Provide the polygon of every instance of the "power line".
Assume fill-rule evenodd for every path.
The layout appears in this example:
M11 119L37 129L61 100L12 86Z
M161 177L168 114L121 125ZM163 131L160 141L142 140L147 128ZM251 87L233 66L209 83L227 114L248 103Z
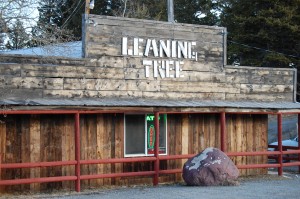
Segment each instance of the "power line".
M67 24L68 22L69 24L69 20L76 14L77 14L77 13L84 4L85 2L84 0L83 2L80 7L79 7L81 0L80 0L76 6L76 7L73 11L69 16L61 27L64 28Z
M237 42L230 40L227 41L230 43L231 43L235 44L249 48L255 49L257 50L261 50L267 52L279 54L290 57L296 58L300 58L300 57L295 55L291 55L275 51L265 49L249 45Z

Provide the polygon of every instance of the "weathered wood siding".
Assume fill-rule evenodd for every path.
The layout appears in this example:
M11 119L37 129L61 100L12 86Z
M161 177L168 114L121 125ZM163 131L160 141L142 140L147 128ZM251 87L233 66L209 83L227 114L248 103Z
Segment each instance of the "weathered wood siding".
M247 114L243 115L227 114L226 119L227 143L227 152L248 152L263 151L267 151L268 145L268 115L251 115ZM246 157L244 156L240 156L233 158L234 163L242 165L251 164L267 163L268 159L266 155L262 156L250 156ZM267 169L245 169L240 171L240 175L250 175L265 174L267 173Z
M10 115L4 116L2 115L0 119L0 152L2 156L2 163L17 163L40 162L62 161L75 160L74 116L66 115ZM55 167L48 167L25 169L2 169L1 179L14 179L29 178L50 177L59 176L74 175L74 166L57 166ZM74 188L74 182L58 182L56 183L48 183L24 185L7 186L5 191L46 190L51 190L61 188Z
M74 160L75 158L74 115L8 115L5 117L1 116L0 131L0 151L3 163L40 162ZM196 154L208 147L215 147L220 148L220 114L169 114L167 122L167 143L169 155L188 154ZM94 114L92 115L81 115L80 119L81 145L81 160L120 158L124 157L124 114ZM261 151L267 149L267 115L227 115L227 147L229 152L244 151ZM39 177L76 175L74 166L59 166L57 167L49 167L29 169L2 169L1 179L35 178ZM153 164L148 162L140 162L142 163L108 164L103 164L81 165L81 175L108 173L116 173L136 171L146 171L153 170ZM126 185L152 183L152 177L137 177L133 178L127 178L84 180L81 184L83 188L88 188L115 185ZM61 189L74 189L74 182L59 182L55 183L49 183L9 186L2 188L2 191L32 190L30 191ZM244 164L267 163L267 156L257 157L250 156L248 157L238 157L233 159L236 164ZM160 169L175 169L182 168L185 160L171 160L169 161L161 161L160 165ZM171 175L160 175L160 182L167 182L182 181L181 174L175 174ZM242 175L262 174L266 172L265 168L258 170L241 170Z
M295 92L296 70L292 69L241 67L224 66L224 56L226 52L226 29L221 27L213 27L142 20L90 15L84 27L85 29L84 46L86 58L82 59L71 59L52 57L38 57L6 55L0 55L0 99L15 99L20 100L34 98L43 98L47 99L56 98L136 98L159 99L176 99L219 100L237 101L241 100L250 101L294 101ZM150 53L147 57L143 55L135 56L122 54L122 37L128 38L128 48L133 48L131 43L134 38L144 39L139 44L141 48L145 48L147 39L152 39L158 42L162 40L196 42L192 49L197 53L198 60L168 57L158 57ZM158 70L158 76L154 78L154 69L150 67L148 77L146 77L146 70L143 64L144 60L157 61L180 61L180 77L161 77ZM174 69L167 71L171 74L175 74L175 66ZM167 69L159 66L158 66L162 71Z
M233 101L237 100L244 101L249 101L253 100L260 101L291 101L295 100L296 84L296 77L297 71L294 69L267 68L249 67L237 67L227 66L225 70L226 80L227 84L235 84L239 88L237 93L225 93L225 99L229 101Z
M194 50L198 52L199 64L208 65L204 63L210 63L209 71L213 67L218 71L223 64L224 46L223 47L224 39L223 34L226 30L225 28L213 26L204 26L185 24L163 22L146 20L142 20L127 18L123 18L104 16L90 15L85 24L85 34L84 41L85 57L92 58L98 58L102 56L120 56L122 53L122 37L137 38L145 39L141 44L146 44L146 39L166 40L189 41L196 41L198 45L194 46ZM187 66L193 63L194 62L187 62ZM134 56L124 56L129 58ZM130 47L134 47L132 45L128 44Z
M294 75L296 70L290 69L280 69L264 68L242 67L237 68L228 66L224 67L224 72L219 72L199 73L192 71L187 79L175 80L150 80L136 77L131 79L125 79L126 71L121 65L118 69L104 64L100 66L77 65L61 64L62 65L44 64L0 63L0 99L14 99L18 100L36 98L43 98L47 99L56 98L80 98L84 97L93 98L111 97L165 99L187 99L218 100L239 101L237 100L256 101L294 101L295 80ZM135 73L128 73L132 75Z

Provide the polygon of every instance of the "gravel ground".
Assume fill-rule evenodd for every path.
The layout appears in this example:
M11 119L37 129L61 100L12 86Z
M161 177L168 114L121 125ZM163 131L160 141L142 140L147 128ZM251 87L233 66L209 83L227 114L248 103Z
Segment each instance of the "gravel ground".
M240 185L236 186L225 186L203 187L191 187L183 185L184 184L161 185L157 187L147 186L126 187L110 189L85 190L80 193L72 192L59 192L48 194L11 195L1 196L0 198L41 198L64 199L94 199L98 198L105 199L112 199L116 198L121 199L134 199L149 198L153 199L170 198L174 199L179 198L200 199L198 198L213 199L225 198L236 199L254 199L260 198L269 199L279 199L300 198L300 175L295 173L286 173L281 177L277 176L277 172L269 172L271 174L257 177L240 178Z

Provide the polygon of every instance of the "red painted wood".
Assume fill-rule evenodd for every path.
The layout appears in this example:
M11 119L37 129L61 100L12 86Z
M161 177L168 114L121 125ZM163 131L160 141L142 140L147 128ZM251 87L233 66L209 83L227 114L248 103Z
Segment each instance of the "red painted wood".
M37 183L54 182L69 181L73 181L77 179L77 177L75 176L61 176L57 177L50 177L38 178L22 179L4 180L0 180L0 185L11 185L26 184Z
M278 175L281 176L283 175L283 165L282 160L283 162L282 150L283 152L282 145L282 115L281 113L277 115L278 132L278 150L280 153L278 157L278 161L280 165L280 167L278 169Z
M161 160L170 160L183 159L187 159L192 157L196 155L197 154L185 154L181 155L167 155L169 156L162 155L158 158Z
M299 141L300 137L300 114L298 114L298 149L300 149L300 145ZM300 163L300 154L298 154L298 160ZM298 168L298 173L300 173L300 165Z
M159 157L159 133L160 135L159 128L159 112L155 112L155 133L156 131L155 136L155 145L154 156L156 157L156 161L154 163L154 168L155 174L153 178L153 184L154 186L158 185L159 177L159 160L160 162Z
M281 153L278 151L257 151L255 152L229 152L225 154L228 156L251 156L266 155L278 155Z
M12 114L74 114L78 113L83 114L90 114L109 113L115 113L134 112L139 112L141 111L125 110L127 109L117 110L72 110L68 109L70 110L5 110L1 111L1 114L7 115ZM177 111L179 112L171 111L163 111L159 113L162 114L181 114L185 113L186 114L203 114L222 113L219 111L213 111L209 112L197 111ZM264 114L275 115L278 113L272 112L267 112L261 111L263 112L254 111L256 112L227 112L225 113L236 114ZM283 112L285 113L280 113L283 114L297 114L297 112Z
M56 161L54 162L44 162L26 163L11 163L3 164L2 167L4 169L9 169L26 168L45 167L60 166L64 166L73 165L77 164L77 161Z
M160 170L159 173L162 174L172 174L181 173L182 171L182 169L171 169L167 170Z
M282 166L279 164L251 164L247 165L236 165L238 169L248 169L263 168L279 168Z
M300 166L300 162L296 161L298 162L291 162L283 163L284 166Z
M75 158L77 162L77 164L75 166L75 174L77 177L75 184L75 190L78 192L80 192L80 115L81 114L77 113L75 115Z
M31 115L38 114L75 114L79 111L71 110L5 110L4 109L3 114L9 115L10 114L15 114L13 115L19 114L17 115L26 114L33 114Z
M80 180L83 179L109 178L120 177L143 176L153 176L153 184L157 186L159 174L169 174L182 172L182 169L159 170L159 161L162 160L186 159L195 155L193 154L163 156L159 156L159 113L155 112L155 118L157 118L155 122L156 134L156 141L154 157L127 158L94 160L80 160L80 114L88 114L103 113L108 111L87 111L65 110L36 110L30 111L26 110L18 111L10 110L12 111L5 111L5 114L75 114L75 161L46 162L32 163L17 163L1 164L1 153L0 156L0 174L2 169L24 168L45 167L68 165L75 165L76 176L66 176L50 177L26 179L4 180L0 180L0 185L11 185L48 182L67 181L76 181L75 186L76 191L80 191ZM244 156L267 155L278 155L280 164L263 164L241 165L237 165L239 169L272 168L278 168L278 175L282 175L282 168L285 166L299 166L299 173L300 171L300 155L298 155L298 162L282 163L282 155L292 153L300 153L300 145L296 151L296 149L289 151L283 151L284 147L282 145L282 115L287 113L279 113L277 118L278 126L278 151L239 152L231 152L226 154L229 156ZM143 162L154 161L155 171L134 172L128 173L96 174L98 175L81 175L80 170L80 164L109 164L114 163L137 162ZM225 112L222 112L220 116L221 128L221 144L223 151L226 151L226 118ZM300 137L300 113L292 113L294 114L298 114L298 137ZM265 112L251 113L252 114L274 114L273 112L269 113ZM250 113L236 112L233 114L248 114ZM183 112L178 112L179 114Z
M0 181L1 183L2 170L2 154L0 152Z
M155 171L144 171L142 172L134 172L118 173L103 174L89 175L82 175L80 179L83 180L95 179L102 178L110 178L123 177L127 177L144 176L148 176L155 175Z
M89 160L80 160L80 164L101 164L118 163L125 163L142 162L147 162L156 161L156 157L140 157L136 158L126 158L110 159L105 159Z

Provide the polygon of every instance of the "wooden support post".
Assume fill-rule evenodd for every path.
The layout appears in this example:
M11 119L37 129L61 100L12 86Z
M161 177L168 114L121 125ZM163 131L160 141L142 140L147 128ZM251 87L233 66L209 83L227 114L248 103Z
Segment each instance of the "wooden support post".
M282 176L283 172L283 163L282 163L283 161L282 150L283 152L282 147L282 115L280 112L277 116L278 133L278 151L280 151L280 155L279 155L278 159L280 166L278 169L278 175L281 176Z
M298 112L298 148L300 151L299 137L300 139L300 115ZM298 154L298 160L300 163L300 155L298 152L297 156ZM298 168L298 172L300 173L300 165Z
M227 141L226 126L226 116L225 112L221 112L220 117L220 124L221 122L220 126L221 136L220 135L221 139L221 151L226 152L227 152Z
M155 122L155 144L154 155L156 158L155 162L154 163L154 169L155 173L153 179L153 184L154 186L158 185L159 177L159 133L160 135L159 128L159 112L155 112L155 118L154 116Z
M85 14L90 14L90 0L86 0L85 10Z
M3 166L1 166L2 162L2 155L0 150L0 182L2 177L1 178L2 171L1 173L2 169L1 167ZM0 190L1 191L1 188ZM2 192L0 192L0 193L1 193Z
M75 166L75 174L77 177L77 179L75 183L75 190L78 192L80 192L80 159L80 115L81 114L77 113L75 115L75 159L77 162L77 164Z

